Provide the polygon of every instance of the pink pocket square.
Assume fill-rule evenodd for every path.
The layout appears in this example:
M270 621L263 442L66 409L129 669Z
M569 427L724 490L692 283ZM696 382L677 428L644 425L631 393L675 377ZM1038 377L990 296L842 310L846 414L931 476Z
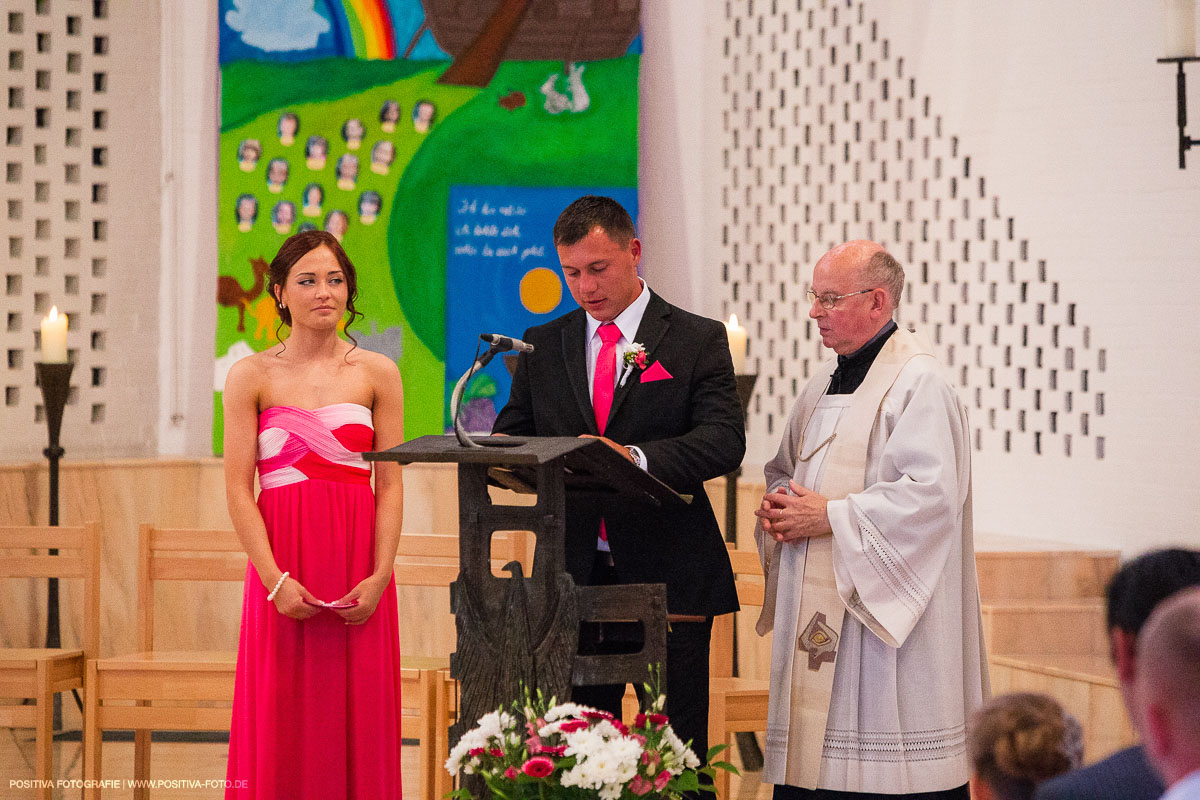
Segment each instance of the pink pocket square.
M640 382L643 383L669 379L673 377L662 365L661 362L657 361L641 373Z

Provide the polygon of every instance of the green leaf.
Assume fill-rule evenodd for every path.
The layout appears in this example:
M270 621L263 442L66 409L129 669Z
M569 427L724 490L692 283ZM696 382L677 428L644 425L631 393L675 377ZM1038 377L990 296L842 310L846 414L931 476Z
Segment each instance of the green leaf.
M673 786L681 791L694 791L700 788L698 773L691 770L686 770L679 775L672 779Z
M740 775L741 774L737 768L731 763L723 761L718 761L716 762L710 762L709 766L715 769L721 769L736 775Z
M729 744L722 743L713 746L708 749L705 760L710 763L717 754L729 748Z

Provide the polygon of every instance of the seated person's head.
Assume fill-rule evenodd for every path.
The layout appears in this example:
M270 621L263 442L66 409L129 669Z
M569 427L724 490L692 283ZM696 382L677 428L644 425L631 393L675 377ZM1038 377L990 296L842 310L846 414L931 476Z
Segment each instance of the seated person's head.
M1189 588L1174 595L1159 605L1145 625L1138 639L1135 724L1140 734L1148 756L1169 787L1200 769L1200 588Z
M1082 761L1082 730L1077 720L1049 696L1031 693L1014 693L993 697L973 715L968 733L968 748L972 773L972 796L978 800L1031 800L1035 787L1041 782L1080 766Z
M1148 552L1124 564L1111 580L1107 588L1107 625L1110 637L1111 653L1127 702L1130 689L1135 679L1136 669L1137 637L1153 610L1166 598L1185 588L1200 585L1200 551L1174 548Z

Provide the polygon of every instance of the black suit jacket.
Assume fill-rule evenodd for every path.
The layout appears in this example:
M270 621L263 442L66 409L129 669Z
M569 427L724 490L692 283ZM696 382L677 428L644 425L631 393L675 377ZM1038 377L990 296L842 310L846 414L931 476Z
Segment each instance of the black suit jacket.
M1165 787L1148 762L1141 746L1134 746L1118 752L1099 762L1048 780L1038 785L1034 794L1034 800L1155 800L1163 794Z
M621 503L568 497L566 527L566 568L580 586L587 583L592 569L600 518L604 518L615 568L621 583L666 583L670 612L714 616L739 609L729 559L702 482L731 472L740 465L745 451L745 430L725 329L721 323L677 309L652 293L635 339L645 347L648 367L658 361L672 378L644 383L637 368L615 392L605 436L621 444L639 446L647 458L649 472L680 493L694 496L689 507L662 512ZM587 380L585 311L578 309L547 323L525 331L524 340L535 347L534 354L520 354L509 401L498 416L492 431L511 435L568 436L597 433Z

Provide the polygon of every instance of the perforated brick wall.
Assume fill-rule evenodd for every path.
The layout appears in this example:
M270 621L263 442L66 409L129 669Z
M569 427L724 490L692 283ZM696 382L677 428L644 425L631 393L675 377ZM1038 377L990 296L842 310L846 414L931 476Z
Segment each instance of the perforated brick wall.
M759 374L749 422L772 452L791 405L815 365L833 354L822 347L805 298L813 264L829 247L851 238L878 240L906 266L907 286L897 321L922 332L933 342L971 416L975 448L1036 455L1055 450L1074 458L1103 459L1106 352L1103 342L1094 340L1086 315L1059 287L1054 267L1021 232L1021 225L971 162L970 143L943 124L936 98L922 93L920 77L909 72L863 4L809 0L729 0L709 42L717 65L721 105L718 164L721 277L726 295L722 310L743 318L751 336L749 367Z
M141 453L152 447L156 394L154 384L142 385L143 375L154 370L156 307L157 219L152 210L157 201L157 123L155 86L145 74L144 58L157 68L157 54L139 39L158 32L147 19L148 32L132 26L129 16L143 13L134 7L103 0L11 0L0 13L0 74L3 80L3 183L0 187L0 247L4 248L1 340L4 353L0 458L39 458L46 441L42 393L36 383L34 365L40 358L40 322L53 305L68 316L68 355L74 366L63 429L68 456Z

